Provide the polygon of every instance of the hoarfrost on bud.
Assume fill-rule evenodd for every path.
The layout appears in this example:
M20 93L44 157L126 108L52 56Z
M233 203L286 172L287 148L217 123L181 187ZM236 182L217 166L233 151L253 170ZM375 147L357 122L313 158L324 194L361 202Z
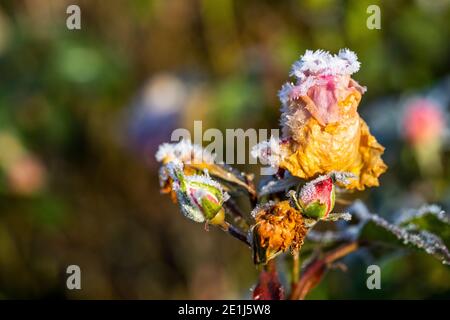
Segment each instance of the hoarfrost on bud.
M332 179L329 175L323 175L305 184L300 191L297 199L299 208L305 216L317 219L325 219L330 214L334 207L335 201L335 188Z
M211 164L214 163L214 155L205 150L201 146L194 144L192 144L190 140L184 140L184 139L177 143L164 143L160 145L157 152L155 156L156 160L159 162L167 163L173 161L178 161L184 163L192 163L196 164L203 163L207 163Z
M167 169L173 181L172 188L176 192L178 203L183 214L188 218L196 222L206 222L213 224L223 224L224 218L223 203L229 199L229 195L224 191L220 183L210 178L207 172L203 175L197 175L185 176L183 170L183 165L178 162L171 162L167 165Z

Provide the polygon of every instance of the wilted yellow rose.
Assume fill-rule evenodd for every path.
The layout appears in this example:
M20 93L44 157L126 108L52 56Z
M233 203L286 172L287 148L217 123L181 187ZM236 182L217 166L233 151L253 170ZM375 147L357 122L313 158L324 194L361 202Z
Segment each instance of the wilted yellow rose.
M338 55L332 55L323 51L307 51L303 57L293 65L292 75L297 78L297 82L285 84L280 92L280 99L282 103L282 112L281 121L283 132L283 139L280 143L276 152L279 157L272 165L288 170L292 175L308 180L322 174L326 174L334 171L351 172L357 177L349 180L350 184L340 185L350 189L364 189L365 187L378 186L378 178L387 168L381 157L384 149L370 133L367 125L357 112L357 108L365 89L349 76L359 70L359 63L354 53L346 49L340 51Z

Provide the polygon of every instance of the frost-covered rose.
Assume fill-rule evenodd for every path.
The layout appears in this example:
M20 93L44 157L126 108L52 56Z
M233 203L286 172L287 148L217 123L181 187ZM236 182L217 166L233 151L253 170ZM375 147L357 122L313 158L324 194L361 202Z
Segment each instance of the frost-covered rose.
M288 83L283 86L279 94L282 105L282 110L281 122L283 134L283 141L290 141L281 145L281 150L276 153L284 155L282 159L278 159L276 165L281 168L290 171L292 175L308 180L322 174L327 174L333 171L349 172L357 176L349 184L341 186L350 189L362 189L379 184L378 178L387 168L381 158L384 149L370 133L367 125L357 112L357 108L365 89L351 78L351 74L359 70L360 65L355 54L347 49L343 49L336 55L320 50L314 52L309 50L293 65L291 75L296 78L295 83Z

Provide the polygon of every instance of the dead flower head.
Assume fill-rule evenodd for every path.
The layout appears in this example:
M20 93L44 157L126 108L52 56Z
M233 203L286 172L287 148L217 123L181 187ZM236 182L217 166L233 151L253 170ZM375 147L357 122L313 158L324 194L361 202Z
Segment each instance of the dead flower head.
M256 208L252 213L255 217L256 223L252 230L253 234L253 251L255 264L263 264L273 258L280 253L286 251L289 247L293 250L299 250L303 243L307 231L301 213L297 210L290 206L289 201L283 201L278 203L270 202L262 206Z

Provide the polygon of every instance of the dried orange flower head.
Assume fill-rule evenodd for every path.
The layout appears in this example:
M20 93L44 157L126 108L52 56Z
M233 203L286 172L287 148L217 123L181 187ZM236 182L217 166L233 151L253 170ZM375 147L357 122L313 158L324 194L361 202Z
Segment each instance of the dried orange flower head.
M381 158L384 149L369 132L369 128L356 111L362 95L367 90L351 78L351 74L357 72L360 66L355 53L345 48L336 55L320 50L314 52L309 50L293 65L291 73L296 79L295 83L288 83L283 86L279 94L282 105L281 123L283 135L281 147L283 151L276 154L288 154L273 161L272 165L288 170L294 175L308 180L322 174L327 174L334 171L346 172L354 174L356 178L346 185L340 185L349 189L361 189L379 185L378 178L387 168Z
M270 202L254 209L253 214L257 222L253 228L253 251L255 264L265 263L280 253L286 251L289 247L293 250L298 250L302 246L307 230L304 223L303 218L300 212L290 206L289 201L283 201L278 203Z

